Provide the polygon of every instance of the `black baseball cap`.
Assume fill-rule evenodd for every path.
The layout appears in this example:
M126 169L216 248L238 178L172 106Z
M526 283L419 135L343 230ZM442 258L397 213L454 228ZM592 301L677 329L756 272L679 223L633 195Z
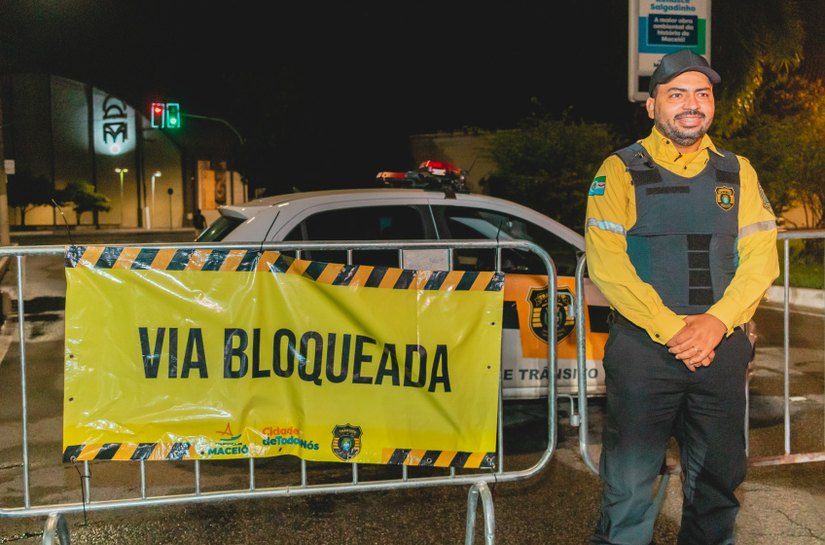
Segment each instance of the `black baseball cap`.
M714 85L720 82L721 78L717 72L711 68L707 60L703 57L688 49L683 50L665 55L651 77L649 87L649 94L652 96L655 89L658 84L667 83L675 77L687 71L697 71L705 74Z

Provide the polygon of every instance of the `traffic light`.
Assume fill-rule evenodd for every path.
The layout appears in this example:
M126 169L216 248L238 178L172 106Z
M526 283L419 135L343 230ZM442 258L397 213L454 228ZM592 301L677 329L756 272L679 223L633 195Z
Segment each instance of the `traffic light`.
M166 103L166 128L171 129L178 129L181 124L181 119L180 108L179 103Z
M152 128L163 128L165 125L165 115L166 105L163 103L152 103L150 108L151 124Z
M157 128L178 129L181 125L181 119L182 117L179 103L163 103L155 102L151 104L150 114L152 127Z

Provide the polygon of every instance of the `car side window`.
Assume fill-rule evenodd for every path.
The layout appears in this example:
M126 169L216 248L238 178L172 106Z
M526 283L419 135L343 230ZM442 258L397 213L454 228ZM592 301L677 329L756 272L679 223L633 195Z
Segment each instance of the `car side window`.
M455 206L434 206L433 209L439 226L440 238L504 240L519 239L534 242L546 250L555 263L558 275L574 276L578 255L576 248L546 229L525 220L502 212L479 208ZM530 251L503 249L501 260L501 270L506 273L546 274L546 267L537 255ZM495 270L495 250L478 249L466 250L458 249L453 252L453 268L460 270Z
M404 205L389 205L383 206L356 207L323 211L308 216L284 238L288 241L315 241L326 240L330 241L399 240L411 240L427 238L424 223L424 215L420 207ZM352 258L354 264L389 266L395 267L399 265L398 250L354 250ZM347 250L322 250L303 253L302 258L317 261L339 263L347 263Z

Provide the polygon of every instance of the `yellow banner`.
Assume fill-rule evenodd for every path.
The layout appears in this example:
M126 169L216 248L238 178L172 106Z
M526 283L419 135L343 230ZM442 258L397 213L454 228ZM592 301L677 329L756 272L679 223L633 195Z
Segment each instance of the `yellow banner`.
M215 459L293 455L308 460L491 468L496 444L497 401L500 369L503 274L490 272L430 271L320 263L293 259L278 253L241 250L163 249L72 246L66 252L67 275L63 461L102 459Z

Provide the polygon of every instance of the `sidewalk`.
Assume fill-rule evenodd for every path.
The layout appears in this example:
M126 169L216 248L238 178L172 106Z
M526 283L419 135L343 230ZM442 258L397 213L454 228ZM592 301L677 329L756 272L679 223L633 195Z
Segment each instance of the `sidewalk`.
M107 228L96 229L92 226L86 226L74 227L70 230L56 226L50 229L25 231L13 231L10 236L13 245L23 246L44 245L97 244L101 243L122 242L191 242L196 238L197 232L191 227L186 227L173 229Z

